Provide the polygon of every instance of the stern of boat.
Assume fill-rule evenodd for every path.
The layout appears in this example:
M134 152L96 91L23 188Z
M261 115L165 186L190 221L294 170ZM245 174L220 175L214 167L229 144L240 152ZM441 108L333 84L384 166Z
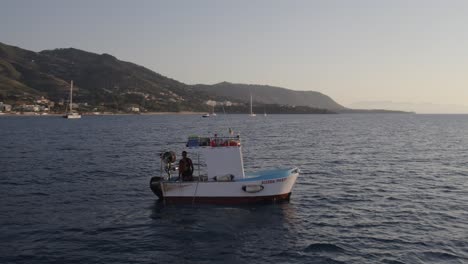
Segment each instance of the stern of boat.
M159 200L163 200L164 196L163 196L161 180L162 182L163 178L158 176L155 176L151 178L150 183L150 187L153 192L158 198Z

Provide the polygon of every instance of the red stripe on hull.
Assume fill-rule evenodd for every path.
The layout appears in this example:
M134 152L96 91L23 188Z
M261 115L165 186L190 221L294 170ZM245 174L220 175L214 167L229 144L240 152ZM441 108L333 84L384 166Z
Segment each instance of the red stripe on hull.
M164 197L164 202L169 203L188 203L209 204L239 204L262 203L269 203L276 202L289 201L291 193L287 193L285 194L268 196L236 197Z

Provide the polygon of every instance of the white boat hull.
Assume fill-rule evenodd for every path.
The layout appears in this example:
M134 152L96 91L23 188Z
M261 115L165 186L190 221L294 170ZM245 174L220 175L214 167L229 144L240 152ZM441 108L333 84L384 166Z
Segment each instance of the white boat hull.
M151 181L151 188L158 197L166 202L210 203L225 204L280 201L289 200L292 189L299 174L299 169L277 171L259 172L253 177L238 180L228 181L195 181L189 182L179 181L153 180L155 177Z
M63 117L69 119L77 119L81 118L81 115L77 114L66 114L68 115L64 115Z

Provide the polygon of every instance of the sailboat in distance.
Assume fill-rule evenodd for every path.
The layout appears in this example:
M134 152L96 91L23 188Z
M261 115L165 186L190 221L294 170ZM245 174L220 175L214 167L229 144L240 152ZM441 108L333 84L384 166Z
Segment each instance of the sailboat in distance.
M215 110L215 104L213 104L212 107L212 111L211 116L217 116L217 115L214 110Z
M253 113L252 106L252 94L250 94L250 115L248 116L255 117L256 115L257 114Z
M217 115L214 110L215 108L215 104L210 105L212 106L212 110L211 113L206 113L201 116L205 118L210 117L216 117Z
M62 117L69 119L77 119L81 118L81 115L78 113L73 111L72 106L73 88L73 80L71 80L70 89L69 102L69 106L68 104L67 110L64 116Z

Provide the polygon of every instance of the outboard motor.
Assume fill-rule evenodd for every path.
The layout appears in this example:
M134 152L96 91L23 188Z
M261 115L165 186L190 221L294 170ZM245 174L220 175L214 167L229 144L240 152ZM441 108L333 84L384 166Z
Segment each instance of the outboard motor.
M171 151L167 151L160 154L161 161L161 165L164 166L164 170L167 174L167 175L170 179L171 174L172 173L170 172L175 170L175 167L173 167L173 163L176 162L176 157L175 152Z
M174 163L176 161L176 157L175 152L171 151L167 151L163 153L161 153L161 160L166 164Z

